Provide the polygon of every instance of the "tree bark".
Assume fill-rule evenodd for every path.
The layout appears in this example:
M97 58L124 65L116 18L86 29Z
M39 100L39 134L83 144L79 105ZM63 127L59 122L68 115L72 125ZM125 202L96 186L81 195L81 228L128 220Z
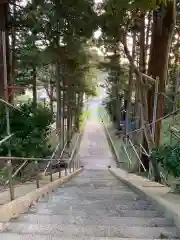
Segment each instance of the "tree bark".
M177 35L178 33L178 36L176 46L174 54L175 58L174 64L173 75L173 88L172 86L173 97L172 99L174 103L173 105L174 105L172 110L174 111L176 109L177 101L176 103L177 95L176 97L178 89L177 88L177 77L178 67L180 56L179 58L180 50L179 52L180 36L180 31L178 31Z
M145 86L141 78L141 76L139 70L133 61L132 56L131 56L129 51L127 45L126 35L125 34L121 40L124 47L124 51L130 63L131 64L136 75L136 79L137 83L140 87L139 98L141 105L142 116L143 122L142 120L142 125L146 139L149 152L151 152L154 146L154 142L152 137L149 125L148 116L148 107L147 98L147 94L144 88ZM152 161L153 168L155 176L155 181L160 182L161 180L160 174L158 168L157 162L156 161Z
M150 42L149 44L150 36L151 29L152 23L152 14L151 10L148 14L148 21L146 29L146 33L145 48L145 57L146 71L147 73L147 63L149 48L149 46Z
M176 1L167 1L166 5L162 3L159 9L153 12L152 40L151 42L150 57L149 65L148 70L148 75L152 76L155 80L159 76L159 93L164 93L165 92L165 88L167 76L168 63L171 44L175 23L176 13ZM153 116L153 112L154 92L155 90L153 86L148 93L148 110L149 122L152 122ZM161 94L159 94L158 100L157 113L157 119L163 117L164 113L164 96ZM155 140L157 148L160 144L161 125L161 121L158 121L156 125Z
M131 107L131 102L133 87L133 69L131 64L129 67L130 68L129 71L129 81L128 85L127 100L126 114L125 121L125 131L126 135L128 133L130 129L129 128L130 113ZM136 41L136 34L134 31L133 35L133 39L132 52L132 57L133 63L135 58Z
M11 83L14 83L15 79L15 59L16 53L15 55L16 39L16 31L15 26L11 26L11 34L12 38L11 51ZM13 0L13 16L15 20L16 17L16 0Z
M59 62L57 61L55 66L56 72L56 91L57 107L56 122L56 128L59 134L59 131L61 135L61 95L60 80L60 75Z
M50 79L50 95L49 93L50 105L51 112L53 115L53 99L54 89L52 79Z
M140 61L139 66L141 74L146 72L146 49L145 38L148 43L147 37L146 39L145 36L145 15L143 14L141 14L140 21L141 24L140 29ZM149 158L144 154L142 154L142 158L141 159L144 166L147 171L149 170ZM143 146L146 150L148 153L148 146L145 134L143 132L141 138ZM140 168L141 172L144 172L144 169L141 164ZM146 81L143 77L143 82L145 83ZM140 91L143 91L141 88ZM141 135L141 134L142 133L138 134Z
M79 126L80 112L80 93L78 93L76 99L76 106L75 121L75 125L78 132L79 130Z
M4 75L3 58L3 44L2 33L1 31L5 31L6 35L6 51L7 69L7 79L9 85L10 81L9 76L10 71L9 58L9 41L8 24L8 10L9 6L7 1L4 0L0 5L0 96L2 98L4 98Z
M33 67L32 78L32 82L33 96L33 106L36 107L37 105L37 86L36 75L37 77L36 71L36 67Z

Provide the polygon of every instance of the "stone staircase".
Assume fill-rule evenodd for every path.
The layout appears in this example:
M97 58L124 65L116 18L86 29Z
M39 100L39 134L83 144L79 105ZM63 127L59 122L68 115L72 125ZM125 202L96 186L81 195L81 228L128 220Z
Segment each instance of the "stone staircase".
M108 171L107 166L112 163L113 159L111 152L110 152L103 128L97 120L88 122L83 136L79 154L83 165L85 166L85 170L77 177L62 186L54 193L42 200L35 206L30 209L28 213L21 215L18 219L11 221L6 230L0 234L0 240L77 240L104 240L151 239L179 239L180 234L178 229L175 227L170 219L166 219L163 213L156 208L150 201L138 195L118 180Z
M56 193L50 195L48 199L42 200L36 207L32 207L28 213L23 215L19 218L11 222L6 231L0 234L0 240L19 240L29 240L33 239L42 240L63 240L78 239L105 240L109 239L113 240L138 239L179 239L179 232L170 220L165 218L163 213L158 210L151 202L139 196L111 175L107 169L90 169L84 171L77 177L59 188Z

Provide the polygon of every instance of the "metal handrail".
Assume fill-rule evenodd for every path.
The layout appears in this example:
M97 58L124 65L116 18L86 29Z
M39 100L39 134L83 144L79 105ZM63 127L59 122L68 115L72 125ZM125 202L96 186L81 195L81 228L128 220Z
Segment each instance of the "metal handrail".
M129 138L129 142L138 159L145 172L147 171L147 170L144 165L142 161L141 160L141 159L136 150L131 140Z
M8 173L9 178L6 182L6 184L9 184L10 194L11 201L12 200L14 200L14 190L12 182L12 180L25 165L28 161L33 161L35 165L36 173L36 187L38 188L40 187L39 176L39 171L38 162L41 161L48 161L48 167L51 165L52 161L57 161L58 163L62 162L60 163L67 163L67 165L65 164L64 171L65 169L65 176L67 176L67 171L69 167L69 174L72 171L71 166L73 163L73 171L74 171L81 168L79 159L74 159L75 151L76 153L78 143L80 138L82 134L82 131L78 136L77 138L70 157L68 158L70 159L62 159L62 156L66 148L67 144L67 141L65 144L63 150L62 150L59 158L55 159L53 158L58 147L57 146L55 150L53 153L51 158L50 159L44 158L38 158L32 157L28 158L24 157L2 156L0 156L0 160L4 160L8 163L10 159L11 161L18 160L24 160L24 161L21 166L17 169L15 173L12 176L12 165L10 164L7 164L8 170L9 175ZM52 183L53 179L52 174L53 176L52 170L52 166L50 169L50 180ZM61 169L62 171L60 164L58 164L59 168L59 178L61 178Z
M40 186L39 171L39 167L38 162L41 161L48 161L50 164L50 182L54 181L53 180L53 175L52 168L51 164L53 160L58 162L59 163L66 163L64 166L65 176L69 175L68 174L68 169L70 174L71 173L73 167L73 171L77 171L75 170L78 169L82 168L82 166L80 166L80 159L78 158L74 158L75 153L77 149L77 146L83 131L81 131L77 138L70 157L68 158L70 159L62 159L63 151L64 153L67 143L64 146L63 150L62 150L59 158L58 159L52 158L49 159L45 158L38 158L32 157L28 158L24 157L2 156L0 156L0 160L4 160L7 161L8 179L6 182L6 185L8 182L9 186L10 198L12 201L15 198L14 193L13 179L18 173L25 165L28 161L33 161L34 165L35 168L34 168L36 175L36 187L39 188ZM14 174L12 174L12 166L11 161L15 161L13 160L24 160L24 161L20 167L16 170ZM61 168L61 164L58 164L59 174L59 178L61 178L61 173L62 169ZM54 151L52 156L54 157L55 154ZM84 124L84 126L86 122L85 120ZM56 149L57 151L57 146Z
M34 162L35 170L34 168L36 175L36 187L38 188L40 187L39 170L38 162L40 161L44 161L44 160L48 161L51 159L37 158L29 158L17 157L13 157L9 156L9 157L2 156L1 155L0 160L2 159L7 161L8 179L6 182L6 185L8 182L9 186L10 198L12 200L14 200L14 187L13 182L12 180L14 175L18 173L16 172L18 171L30 160ZM13 165L9 164L9 160L13 161L14 160L24 160L25 158L26 160L23 164L23 166L21 165L19 169L15 172L16 173L12 175L12 166ZM76 171L76 169L80 169L81 168L80 164L79 159L73 159L73 171ZM69 175L68 174L68 169L69 169L69 173L71 173L72 169L70 169L67 160L67 165L66 164L64 169L65 171L65 176ZM54 181L53 180L53 173L54 172L50 171L50 182ZM61 172L62 170L59 164L59 178L61 178ZM65 162L66 162L66 161L62 161ZM58 158L57 160L59 160Z
M1 145L5 142L9 140L9 139L15 135L15 133L12 134L8 136L7 136L1 140L0 141L0 145Z
M44 171L44 175L46 175L46 173L53 160L56 161L56 159L54 159L54 157L61 143L62 142L59 142L56 147L50 159L49 160L49 161ZM59 160L62 156L64 152L67 145L67 141L64 145L64 146L60 154L60 158L58 158L58 162Z
M106 134L109 140L113 151L116 158L116 162L119 163L124 163L124 161L121 161L119 157L119 155L117 151L115 146L114 145L113 141L107 128L101 115L100 117L101 119L104 127L105 129Z
M126 147L123 141L122 142L122 146L127 156L129 162L132 167L132 161L129 155Z
M73 148L70 156L68 161L69 163L69 165L72 161L74 156L77 149L77 145L79 141L81 134L82 133L80 133L77 138Z
M81 132L78 136L76 140L75 144L72 150L70 157L67 161L69 164L71 163L73 158L76 151L77 144L79 139L82 134L83 131L81 131ZM44 172L45 175L48 169L52 163L52 161L57 161L54 158L54 156L58 148L59 148L60 142L59 142L56 147L56 148L51 157L51 159L48 164ZM59 163L65 160L63 159L62 158L63 154L67 146L68 143L67 140L60 154L60 158L59 156L57 164L58 163ZM82 127L84 127L87 120L87 117L84 122L84 126ZM72 140L71 138L70 143Z
M29 160L25 160L14 173L12 176L12 179L16 177L20 170L25 166L28 161ZM9 180L7 180L6 183L7 185L9 182Z
M4 161L11 160L21 160L36 161L42 161L47 160L45 161L49 161L53 158L47 158L49 159L45 158L41 158L37 157L38 158L34 157L21 157L7 156L0 156L0 160L6 160ZM52 159L57 161L60 159L58 158L56 159Z
M46 173L52 162L52 161L56 161L56 159L54 159L54 157L61 143L60 141L56 146L56 147L51 157L51 161L50 159L45 169L44 174L45 176L46 174ZM60 154L60 157L58 159L58 164L60 162L63 154L67 146L68 142L69 141L66 141ZM70 143L72 140L71 138Z
M82 127L83 131L82 129L81 131L77 138L72 151L69 159L69 163L70 165L72 161L76 152L78 143L79 143L83 134L84 130L88 117L87 116L83 124L83 129Z

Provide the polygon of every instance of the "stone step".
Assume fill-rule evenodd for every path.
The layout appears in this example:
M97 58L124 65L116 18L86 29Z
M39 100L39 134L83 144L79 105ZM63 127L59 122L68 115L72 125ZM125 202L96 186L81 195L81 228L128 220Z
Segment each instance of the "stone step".
M56 236L63 237L79 237L83 236L92 237L110 237L133 238L149 238L151 239L164 237L165 238L180 238L180 232L174 227L150 227L132 226L122 225L118 226L96 225L85 226L79 225L72 225L50 224L41 224L11 223L8 227L6 231L13 233L26 234L37 234Z
M36 236L35 236L32 234L25 234L21 235L12 233L2 233L0 236L1 236L1 240L35 240L35 239L38 240L152 240L149 238L129 238L105 237L90 237L82 236L79 238L78 236L77 238L58 236L59 237L53 236L53 237L49 235L42 235L36 234ZM174 240L176 239L168 238L164 238L167 240ZM156 238L156 240L162 240L162 238Z
M85 192L83 191L79 188L80 189L69 190L67 189L63 191L57 191L55 198L60 199L65 197L66 196L70 196L78 198L87 199L117 199L122 200L120 199L131 200L136 200L141 199L143 198L138 198L137 194L134 194L129 191L130 192L127 192L111 191L107 192L103 191L90 191ZM108 189L106 190L108 191ZM113 194L114 192L114 196ZM53 196L52 197L53 199Z
M77 201L63 201L59 207L59 209L65 210L67 211L72 210L76 210L80 211L82 210L87 211L91 211L92 209L96 209L104 211L104 210L109 211L112 209L113 211L126 210L147 210L156 211L156 208L148 203L140 201L141 202L136 201L128 202L128 203L124 201L118 201L120 202L114 201L109 202L105 201L96 201L89 203L85 203L75 200ZM58 202L50 201L48 203L46 202L42 203L40 207L39 208L37 204L37 209L52 208L56 208Z
M80 200L73 198L63 198L65 199L61 199L61 205L58 207L65 209L76 209L76 208L81 210L85 208L89 208L92 206L93 209L98 209L96 208L105 209L110 209L117 210L121 209L126 210L151 210L155 211L156 209L156 207L151 203L144 200L132 201L127 202L126 200L110 200L110 201L105 199L101 200L95 200L91 201L86 199L80 201ZM42 206L38 205L40 204L36 205L36 209L38 209L40 207L48 207L57 206L55 205L59 204L59 200L55 199L49 199L49 201L43 201L41 205Z
M117 195L113 196L112 194L103 196L103 194L96 195L92 193L92 194L87 193L83 195L83 193L79 192L74 193L70 194L71 193L64 192L64 194L59 194L55 197L56 196L52 196L49 200L53 203L57 203L61 201L62 202L67 201L68 203L71 199L71 202L76 201L76 202L78 201L79 202L88 200L92 202L93 203L98 202L98 201L103 203L106 199L108 203L109 202L114 201L119 201L119 203L124 202L124 203L137 201L137 202L142 200L144 199L138 199L136 195L130 196L132 195L126 195L120 196L122 195Z
M69 210L61 208L61 206L55 205L51 207L44 207L40 205L37 208L35 207L30 208L29 213L30 214L48 215L61 215L76 216L81 217L89 215L95 216L99 216L101 215L105 217L153 217L151 218L160 217L164 217L164 215L161 211L141 210L128 210L118 209L120 210L112 209L91 209L93 208L85 209L73 209Z
M79 181L67 184L68 185L60 185L62 186L58 189L70 188L73 187L77 187L77 183L78 185L79 183L81 188L86 187L86 188L91 187L97 189L105 187L107 188L108 187L115 189L116 188L121 191L122 190L127 190L129 189L125 186L121 185L115 181L110 180L109 182L108 182L104 180L104 181L102 180L97 183L97 181L92 181L94 180L90 181L88 180L86 181Z
M153 227L172 226L173 222L164 218L159 218L129 217L122 217L116 218L118 217L112 217L102 218L101 216L97 217L93 216L80 217L76 216L70 216L70 217L62 215L54 215L50 216L48 215L24 214L19 218L12 221L15 222L22 222L26 223L43 224L54 224L52 223L66 224L71 225L69 224L80 225L99 225L97 224L106 225L111 225L120 226L125 224L128 226L144 226Z

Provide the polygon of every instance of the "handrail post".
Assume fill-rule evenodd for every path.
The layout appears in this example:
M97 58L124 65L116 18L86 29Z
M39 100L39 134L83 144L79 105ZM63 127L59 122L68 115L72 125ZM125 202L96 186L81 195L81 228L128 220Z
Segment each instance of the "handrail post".
M72 161L73 165L73 173L75 170L75 166L74 161Z
M8 171L9 186L10 197L11 201L15 199L14 192L13 184L12 173L12 164L10 159L7 163Z
M71 173L71 162L69 162L69 173Z
M61 178L61 167L60 160L58 165L59 167L59 178Z
M80 167L80 158L78 154L78 170Z
M2 31L2 42L3 60L3 66L4 88L4 99L7 104L5 105L6 119L6 128L7 136L9 136L11 135L10 126L10 117L9 108L7 105L9 101L8 90L8 86L7 61L7 53L6 39L6 35L5 31ZM12 166L11 159L9 159L7 163L8 169L9 184L10 192L10 196L11 200L14 200L14 193L12 177ZM11 150L9 145L8 150L8 156L11 157Z
M77 168L77 158L75 158L75 171Z
M76 165L77 163L77 169L79 169L78 156L77 154Z
M36 185L37 189L40 188L39 179L39 170L38 161L35 161L35 165L36 177Z
M52 175L52 161L50 161L50 166L49 164L50 170L50 182L54 181L53 180Z
M159 82L159 78L156 78L155 87L155 94L154 101L153 110L153 114L152 129L152 135L154 141L155 139L155 135L156 125L157 109L158 105L157 107L158 103L158 92Z
M65 161L65 176L67 176L67 164L66 166L67 163Z

